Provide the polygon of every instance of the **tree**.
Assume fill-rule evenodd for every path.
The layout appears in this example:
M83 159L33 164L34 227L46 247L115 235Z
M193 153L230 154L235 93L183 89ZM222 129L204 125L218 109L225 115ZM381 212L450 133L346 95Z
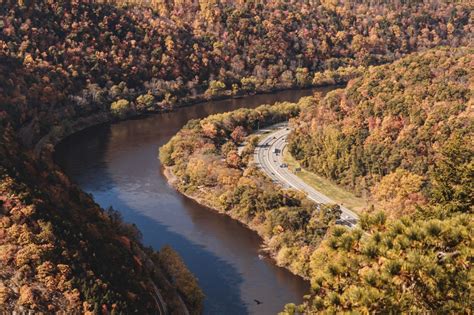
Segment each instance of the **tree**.
M342 211L339 205L320 205L319 208L319 220L325 224L326 225L332 223L334 223L341 218Z
M462 312L470 308L468 270L466 263L468 254L464 251L470 244L469 232L474 226L464 215L445 220L414 220L407 217L379 226L371 234L365 237L359 229L349 230L342 228L335 228L330 236L313 254L311 259L312 297L309 303L305 303L305 311L310 313L317 312L364 312L377 313L397 310L399 312L440 312L444 313ZM452 244L451 235L460 235Z
M218 132L217 128L215 124L211 122L202 122L201 125L203 132L203 134L207 137L212 139L216 137L218 133Z
M232 130L231 137L236 144L238 144L242 143L247 135L247 133L245 129L241 126L237 126L233 131Z
M431 197L434 201L435 211L443 216L450 215L457 212L468 213L472 213L473 198L474 194L474 171L473 150L469 145L465 145L463 138L460 134L456 133L444 144L440 151L439 157L432 168L430 172L433 178L432 183Z
M280 79L283 84L287 87L289 87L293 86L294 82L294 78L293 73L291 70L285 70L281 75Z
M257 82L257 80L256 78L252 76L253 77L245 77L241 79L241 82L242 88L244 91L251 92L255 91Z
M205 91L206 96L210 97L218 95L224 91L225 91L226 85L222 82L215 80L214 80L209 83L209 88Z
M296 81L298 86L303 87L308 87L311 83L311 79L309 75L309 72L307 68L297 68L296 73Z
M112 103L110 109L113 116L120 118L124 118L129 114L131 110L130 104L129 100L121 99L117 101Z
M192 314L200 314L202 310L202 303L204 299L204 294L200 288L197 280L191 272L187 268L179 254L169 246L164 246L159 252L159 261L161 265L172 279L178 290L183 296L192 311Z
M236 150L233 150L229 152L226 157L226 161L228 165L234 168L238 168L241 167L242 164L241 159Z
M382 209L388 213L391 217L399 217L403 215L412 213L419 207L425 204L426 200L421 191L424 180L422 176L414 174L403 169L397 169L397 170L383 177L379 183L372 190L372 195L376 203L378 208Z
M154 96L150 93L146 93L148 94L143 94L137 97L136 102L138 111L139 110L151 110L153 109L154 101Z

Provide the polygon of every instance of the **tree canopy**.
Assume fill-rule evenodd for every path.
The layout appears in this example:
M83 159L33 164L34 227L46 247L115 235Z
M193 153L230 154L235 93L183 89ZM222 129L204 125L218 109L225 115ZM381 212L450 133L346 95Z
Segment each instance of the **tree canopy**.
M130 108L114 117L122 118L138 113L168 109L178 105L202 99L267 91L284 88L342 83L359 74L363 67L393 61L410 52L440 45L456 46L469 43L469 34L473 33L472 25L469 21L470 7L464 3L404 1L363 2L357 1L294 1L290 3L282 1L265 1L265 3L224 1L105 1L101 2L75 0L62 2L32 0L28 1L6 1L1 7L0 58L2 90L0 97L0 113L9 113L9 122L19 127L29 123L33 134L25 142L31 145L53 128L101 112L117 114L111 105L123 99L130 102ZM146 101L140 95L148 95Z
M171 312L182 307L177 292L189 294L183 301L199 310L202 294L175 254L168 248L160 255L141 246L138 230L122 221L116 212L99 208L89 196L75 187L47 156L38 156L34 146L43 148L73 131L97 123L155 111L167 110L196 101L290 88L344 83L356 77L345 90L288 104L229 113L191 122L159 152L162 160L180 178L179 190L205 198L211 205L254 227L266 240L277 261L294 272L313 279L314 292L303 308L309 312L320 311L324 305L332 305L328 310L384 311L400 297L404 311L458 311L468 307L464 292L456 292L455 281L463 290L470 259L466 249L472 227L463 218L472 211L472 146L466 145L472 137L472 49L425 50L439 45L468 46L473 41L472 6L469 2L433 1L228 1L152 0L82 1L6 0L0 9L0 313L29 309L40 312L146 313L156 311L156 287L163 294ZM362 224L371 234L368 238L332 227L341 209L314 205L297 192L278 189L249 163L257 138L247 135L260 124L271 124L298 115L298 124L290 144L293 153L306 167L359 193L371 193L391 218L406 215L428 218L414 226L402 222L399 241L379 216L364 218ZM335 260L340 256L352 261L348 266L334 266L325 274L316 273L323 255ZM371 273L387 269L399 276L394 283L385 283L385 276L363 278L357 266L367 267ZM396 288L418 289L419 282L425 282L426 294L415 292L412 297L400 296ZM395 253L392 248L372 246L380 239L409 246ZM351 298L340 292L347 285L362 286L366 292L362 295L351 287ZM433 251L439 251L443 265L433 265ZM409 262L398 268L397 254ZM384 296L383 303L368 305L378 296ZM373 67L406 57L391 66ZM339 251L341 236L347 246ZM293 312L297 306L289 305L285 310ZM169 277L176 279L176 286L170 285ZM408 55L416 51L427 51L418 55ZM435 274L441 276L435 281L429 278ZM167 269L160 264L174 263ZM237 147L245 143L240 155Z
M307 167L357 192L369 189L375 202L372 213L361 215L358 229L350 230L336 227L311 256L310 265L312 293L302 306L287 305L283 313L292 314L298 311L309 313L336 313L349 312L372 313L451 313L468 314L472 308L472 262L474 155L472 143L472 66L473 49L467 48L453 49L442 48L408 56L392 64L369 69L362 77L350 81L347 87L316 99L292 122L296 128L290 138L290 150Z
M473 136L472 113L472 70L472 60L474 51L470 48L442 48L408 56L389 65L369 68L363 76L350 81L347 87L331 93L324 98L314 102L315 106L307 107L295 121L296 130L289 136L289 150L308 169L332 180L359 194L369 194L378 207L392 217L415 213L417 207L426 205L443 181L449 182L456 180L466 183L468 179L459 179L454 176L472 176L472 161L473 148L469 140ZM450 153L446 157L447 150L457 150L458 154ZM454 174L458 168L463 168L463 174ZM445 198L455 198L447 190Z

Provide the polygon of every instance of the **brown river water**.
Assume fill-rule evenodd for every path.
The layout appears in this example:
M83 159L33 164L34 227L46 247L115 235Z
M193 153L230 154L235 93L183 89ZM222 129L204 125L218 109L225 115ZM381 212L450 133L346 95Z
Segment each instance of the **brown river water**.
M55 160L71 178L85 191L93 195L95 201L103 207L112 206L119 211L127 222L136 224L143 235L143 243L159 250L163 245L168 244L178 251L191 271L195 274L206 296L204 314L275 314L282 310L286 303L301 303L304 295L309 292L309 283L282 268L278 267L268 258L258 258L262 242L258 235L238 222L211 210L182 195L169 186L162 172L158 157L158 148L169 140L188 120L245 107L252 108L262 104L272 104L278 101L295 101L316 91L308 89L283 91L273 94L257 95L244 98L202 103L167 113L149 115L142 118L92 127L67 138L56 147ZM262 302L258 306L254 299ZM329 89L318 89L325 92Z

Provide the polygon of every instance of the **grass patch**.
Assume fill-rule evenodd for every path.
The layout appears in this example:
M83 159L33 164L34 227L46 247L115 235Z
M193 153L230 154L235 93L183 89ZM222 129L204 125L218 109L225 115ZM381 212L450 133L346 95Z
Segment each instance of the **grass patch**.
M283 153L283 160L289 165L289 169L293 170L298 167L300 167L302 171L294 173L306 183L327 196L339 204L343 205L354 212L359 213L365 208L367 207L368 203L364 198L357 197L352 193L335 184L329 180L302 168L298 161L290 154L286 148Z

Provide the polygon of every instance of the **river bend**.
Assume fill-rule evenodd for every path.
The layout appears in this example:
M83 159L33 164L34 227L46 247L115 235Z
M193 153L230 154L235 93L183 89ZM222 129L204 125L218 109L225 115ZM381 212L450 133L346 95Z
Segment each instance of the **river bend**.
M92 127L67 138L56 147L55 161L62 167L66 174L86 192L92 194L96 202L105 208L111 206L120 211L127 222L136 224L143 235L143 243L158 249L167 243L178 251L191 271L196 275L206 296L204 314L276 314L288 302L300 303L304 294L308 293L309 283L285 270L276 266L268 259L259 259L259 250L262 242L259 236L239 223L223 215L213 212L182 195L169 186L161 171L161 166L157 156L159 147L167 142L188 120L243 107L252 108L262 104L271 104L277 101L295 101L304 96L309 95L315 90L291 90L271 94L219 101L213 101L179 109L173 112L151 115L114 124L108 124ZM260 300L262 304L257 305L253 299Z

